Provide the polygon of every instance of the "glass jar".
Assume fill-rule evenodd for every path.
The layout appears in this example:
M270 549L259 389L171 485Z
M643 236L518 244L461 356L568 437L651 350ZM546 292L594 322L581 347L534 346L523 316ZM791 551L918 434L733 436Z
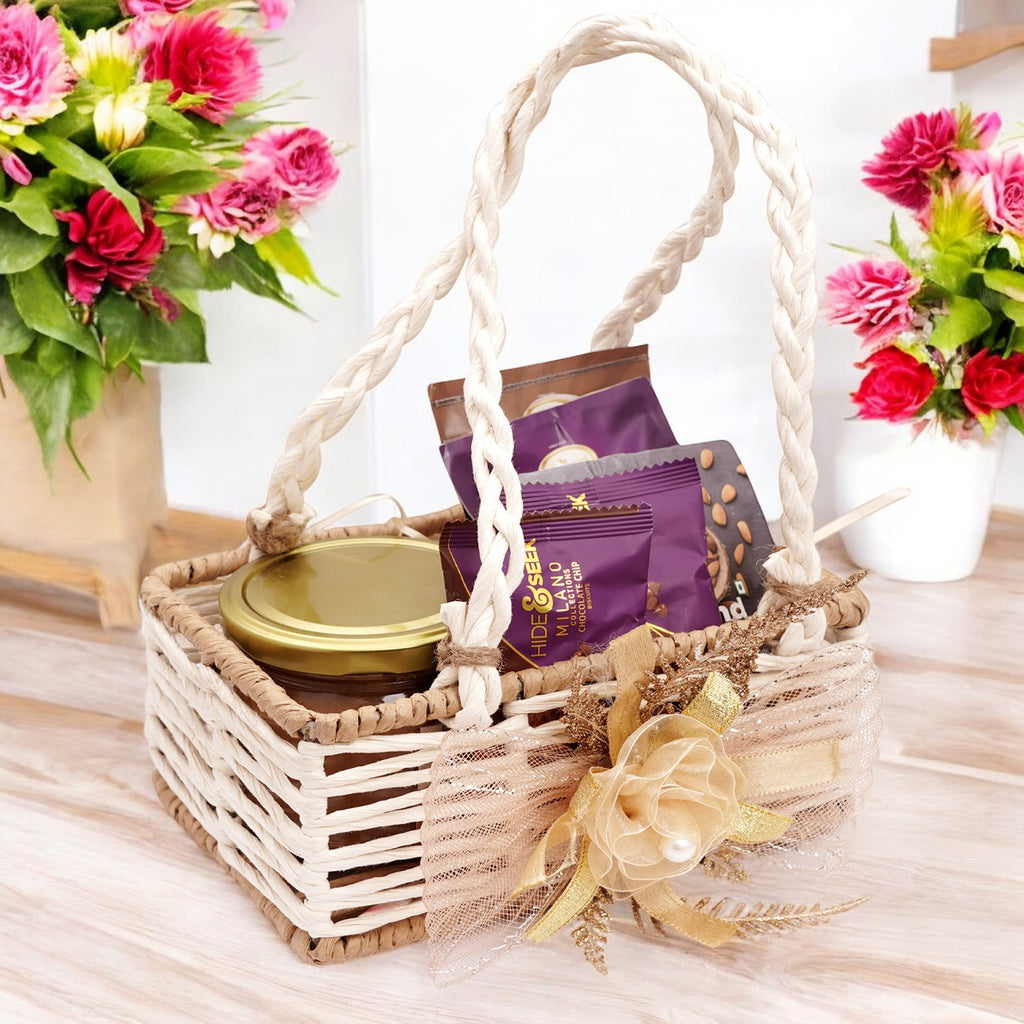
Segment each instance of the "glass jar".
M435 676L434 661L436 644L447 632L438 614L445 595L437 544L426 540L389 537L351 537L314 543L248 563L225 581L218 598L225 632L296 701L314 712L335 713L407 697L427 689ZM417 786L402 786L395 777L385 789L328 798L327 812L363 806L414 791ZM362 843L408 831L409 824L341 832L330 837L331 848ZM352 752L325 758L327 775L387 759L389 754ZM400 868L396 865L341 873L331 884L344 884Z

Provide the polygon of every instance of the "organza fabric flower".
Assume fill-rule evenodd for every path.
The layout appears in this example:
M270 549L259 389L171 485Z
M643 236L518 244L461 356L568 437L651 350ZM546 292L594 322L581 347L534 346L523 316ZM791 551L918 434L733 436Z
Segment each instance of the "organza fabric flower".
M272 173L286 204L294 210L321 200L337 181L339 170L328 140L320 131L309 127L290 128L274 127L257 133L245 144L244 152L248 161L264 163Z
M892 422L898 422L912 418L933 393L937 383L935 374L931 368L894 345L877 351L863 363L855 364L860 368L869 368L857 391L852 394L852 400L859 408L859 417L869 419L882 419Z
M910 301L922 283L901 261L864 259L855 263L844 265L826 279L829 306L828 315L830 321L851 326L866 346L873 349L888 344L911 325L915 315Z
M1006 151L998 153L988 150L975 151L969 150L957 154L957 162L961 172L961 182L964 187L978 190L988 219L988 230L996 232L1005 231L1024 238L1024 154L1018 151Z
M239 104L254 98L259 90L261 73L256 50L249 38L220 24L220 12L213 10L194 17L184 14L174 17L158 29L147 53L144 65L144 76L147 81L169 80L173 87L169 97L173 103L185 93L203 95L204 99L188 107L191 112L215 124L224 124Z
M91 304L105 282L126 290L145 279L154 266L164 248L164 238L161 228L154 223L152 211L143 205L143 225L140 230L122 202L108 191L101 189L91 195L83 211L54 211L54 217L68 224L68 237L75 247L65 258L68 290L76 300L85 304Z
M964 367L961 396L966 407L974 416L985 416L1013 406L1024 404L1024 352L1012 353L1005 358L983 349L969 359Z
M49 119L66 108L62 98L74 87L75 77L62 45L57 23L52 16L39 17L31 3L17 3L10 6L0 6L0 120L25 124L37 123Z
M691 869L735 829L740 811L738 802L745 785L741 770L727 757L721 737L714 730L686 714L656 716L635 730L623 745L614 766L606 770L592 770L591 777L600 790L587 808L582 822L590 840L588 862L598 885L621 897Z

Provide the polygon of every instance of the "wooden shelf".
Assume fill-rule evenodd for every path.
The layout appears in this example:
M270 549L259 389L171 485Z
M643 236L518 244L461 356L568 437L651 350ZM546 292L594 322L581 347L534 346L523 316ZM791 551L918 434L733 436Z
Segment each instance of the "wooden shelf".
M953 71L975 64L1017 46L1024 46L1024 24L1016 25L1001 25L962 33L952 38L931 38L930 69L934 71Z

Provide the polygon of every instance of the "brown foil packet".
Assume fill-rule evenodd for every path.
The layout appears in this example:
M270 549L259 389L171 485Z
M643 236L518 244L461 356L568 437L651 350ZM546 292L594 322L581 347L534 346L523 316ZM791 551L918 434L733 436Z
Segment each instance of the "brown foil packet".
M650 376L647 345L636 345L631 347L590 352L501 371L503 389L500 404L509 419L519 418L631 379ZM464 378L429 384L428 394L441 442L471 434L463 400Z
M644 622L653 522L650 506L566 511L525 516L522 520L526 545L526 567L523 579L512 597L512 619L501 645L504 654L503 671L540 667L600 648ZM439 545L448 601L466 600L480 568L476 522L448 522L441 532Z
M706 563L721 621L746 618L755 611L763 593L762 565L774 549L774 542L746 470L730 443L722 440L688 445L675 445L637 453L615 454L590 462L520 476L524 484L587 479L634 471L687 458L695 459L700 473L707 548ZM637 491L636 500L643 500L643 491Z

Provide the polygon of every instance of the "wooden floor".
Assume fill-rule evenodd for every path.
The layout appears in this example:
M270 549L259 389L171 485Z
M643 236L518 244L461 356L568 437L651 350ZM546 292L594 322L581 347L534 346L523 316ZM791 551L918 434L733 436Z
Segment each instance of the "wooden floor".
M1003 516L993 521L981 566L972 580L942 585L897 584L874 576L866 582L885 705L881 758L838 890L848 896L871 894L871 901L828 925L713 951L638 936L630 922L615 925L608 946L610 974L605 980L584 963L566 935L516 952L454 990L432 987L422 945L338 967L316 968L299 963L241 891L167 818L155 799L141 727L145 674L142 646L134 632L102 633L88 599L0 579L0 882L1 888L0 1022L20 1022L442 1022L720 1022L981 1022L1020 1020L1024 1014L1024 787L1024 520ZM825 563L843 569L841 549L828 545ZM218 547L232 533L218 525Z

